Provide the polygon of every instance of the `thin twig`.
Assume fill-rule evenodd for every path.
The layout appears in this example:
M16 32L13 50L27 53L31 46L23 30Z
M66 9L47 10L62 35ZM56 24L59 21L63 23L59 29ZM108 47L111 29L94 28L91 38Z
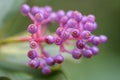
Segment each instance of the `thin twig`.
M12 38L2 39L0 41L0 45L4 45L10 43L15 43L22 42L26 42L30 40L32 38L28 37L10 37Z

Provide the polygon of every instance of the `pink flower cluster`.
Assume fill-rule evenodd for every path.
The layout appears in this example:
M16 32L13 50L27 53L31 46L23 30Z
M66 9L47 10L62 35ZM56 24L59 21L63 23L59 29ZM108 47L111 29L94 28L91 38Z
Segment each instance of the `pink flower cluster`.
M95 16L91 14L87 15L87 16L82 14L78 11L74 11L70 10L71 11L66 12L63 10L59 10L56 12L54 12L50 6L41 7L35 6L34 5L31 9L29 5L25 4L24 3L21 7L21 13L24 15L29 17L33 22L33 23L29 25L27 29L30 34L31 34L30 45L31 50L29 51L28 52L28 56L30 59L29 63L30 67L35 68L40 68L42 69L42 73L47 75L51 73L51 69L50 66L53 66L56 62L56 64L60 64L64 61L64 57L62 55L63 52L69 53L75 59L80 59L82 55L83 56L87 58L91 58L93 56L98 54L99 50L97 46L102 43L104 43L107 41L107 37L104 35L97 36L92 34L92 30L93 31L97 29L97 24L95 21ZM59 50L57 53L59 53L55 56L54 57L49 54L49 52L45 51L44 47L41 43L45 43L49 45L55 44L55 45L59 46ZM59 25L55 33L57 33L53 36L54 35L49 35L45 36L45 33L48 26L56 21ZM68 50L63 46L66 44L70 46L74 46L74 49L72 50ZM90 43L92 44L92 46L87 44ZM72 41L73 40L75 41Z

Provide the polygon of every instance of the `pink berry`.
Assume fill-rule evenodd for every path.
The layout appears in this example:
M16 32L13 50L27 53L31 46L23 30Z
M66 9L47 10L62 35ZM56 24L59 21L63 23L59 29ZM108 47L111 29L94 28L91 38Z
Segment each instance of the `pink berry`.
M76 47L79 49L83 49L85 46L85 42L82 40L78 40L76 43Z
M29 33L33 34L36 33L38 28L37 27L35 24L30 24L27 29Z
M33 59L37 57L37 52L34 50L30 50L28 53L28 57L31 59Z
M82 38L85 39L89 39L91 36L91 32L89 31L83 31L81 34Z
M75 39L76 38L80 36L80 31L77 29L73 29L72 31L72 35Z
M55 58L55 62L59 64L60 64L64 61L64 57L61 55L57 55Z
M38 42L32 41L30 43L30 48L34 49L37 48L38 44L36 43Z
M40 13L36 13L35 16L36 23L37 22L41 22L43 19L44 18L42 13L38 12Z
M84 50L83 53L86 58L91 58L92 56L93 55L91 50Z
M55 62L54 58L50 57L49 56L46 60L46 63L51 66L55 64Z
M29 66L32 68L38 68L39 66L39 61L36 59L31 60L29 62Z
M78 49L74 49L72 52L72 57L75 59L80 59L80 58L82 55L81 51Z
M21 9L20 9L22 14L27 16L30 11L30 9L29 5L25 4L24 3L21 7Z
M45 37L45 39L46 43L50 44L54 43L55 40L53 36L49 35Z
M58 37L56 37L55 40L55 44L57 45L61 45L62 43L62 39Z
M42 68L42 72L43 74L48 75L51 73L51 70L49 66L44 66L46 67Z

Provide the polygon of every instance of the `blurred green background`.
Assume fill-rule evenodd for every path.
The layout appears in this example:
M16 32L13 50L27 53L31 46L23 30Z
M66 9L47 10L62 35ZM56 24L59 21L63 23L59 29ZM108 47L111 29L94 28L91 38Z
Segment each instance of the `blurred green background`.
M120 31L119 25L120 27L120 0L0 0L0 39L2 39L19 34L22 32L26 31L27 25L31 23L31 22L28 18L21 15L19 10L20 6L24 3L28 3L31 6L35 5L42 6L48 5L54 8L52 9L56 11L62 9L66 11L71 10L78 10L82 13L86 15L90 14L94 14L96 16L96 20L98 24L98 28L94 33L98 35L100 34L104 34L109 37L108 38L108 42L106 44L102 45L99 46L100 50L100 52L98 56L92 57L92 59L88 59L82 58L81 60L77 61L74 60L70 57L71 60L67 59L63 64L62 68L66 75L69 79L67 80L120 80L120 49L119 44L120 36L119 29ZM39 70L33 70L27 67L26 62L27 64L28 59L26 59L26 53L28 49L29 51L28 44L29 43L24 43L20 44L12 44L8 45L0 46L0 80L2 80L4 76L4 80L55 80L66 80L62 72L55 72L53 75L46 77L42 75L41 74ZM49 50L54 53L55 52L53 52L54 48L48 47ZM51 29L55 30L53 29L57 26L51 26L50 30ZM57 52L57 48L55 48L56 50Z

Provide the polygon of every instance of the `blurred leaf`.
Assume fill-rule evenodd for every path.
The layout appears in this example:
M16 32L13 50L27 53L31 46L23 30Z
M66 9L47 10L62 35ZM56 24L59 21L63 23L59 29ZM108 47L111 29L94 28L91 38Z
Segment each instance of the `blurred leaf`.
M11 80L7 77L0 77L0 80Z
M16 35L18 33L25 31L27 27L31 22L31 21L28 17L24 16L20 13L20 6L24 3L30 4L32 6L37 3L38 5L38 2L40 6L42 1L42 4L43 3L47 2L45 1L35 0L37 1L31 0L16 0L18 1L14 0L0 0L0 9L1 11L0 16L1 14L0 19L0 38L4 38L10 36ZM55 32L55 29L54 28L50 29L53 31L52 29L54 29Z
M20 7L23 2L25 2L25 0L0 0L0 9L1 11L0 16L1 14L0 19L0 38L4 38L5 37L14 35L27 29L26 28L26 27L30 21L27 17L24 17L21 15L19 9L20 11Z
M26 55L27 51L29 50L28 46L24 46L27 44L25 43L21 44L12 44L4 46L3 45L0 49L0 76L8 77L11 80L59 80L57 79L62 80L67 80L65 75L64 74L62 70L53 71L53 73L52 74L48 76L44 76L41 72L41 70L37 69L38 70L32 69L27 65L28 61L28 59ZM8 49L10 50L5 50ZM19 47L16 47L17 46Z
M119 80L120 78L120 70L119 57L112 54L110 54L114 52L106 52L105 49L106 49L105 47L101 47L100 50L101 50L99 55L95 56L94 56L90 59L83 58L83 57L79 60L75 60L68 54L65 55L65 61L62 65L62 70L59 70L52 73L52 75L48 76L44 76L39 69L35 70L36 69L32 69L27 65L28 59L26 55L26 54L29 49L28 47L30 47L25 43L20 43L18 44L11 44L4 46L3 45L0 49L0 76L8 77L9 79L14 80L40 80L75 80L95 80ZM45 49L51 53L53 56L57 51L58 53L58 47L56 47L53 45L49 46L45 46ZM69 78L67 79L66 79L66 75Z

